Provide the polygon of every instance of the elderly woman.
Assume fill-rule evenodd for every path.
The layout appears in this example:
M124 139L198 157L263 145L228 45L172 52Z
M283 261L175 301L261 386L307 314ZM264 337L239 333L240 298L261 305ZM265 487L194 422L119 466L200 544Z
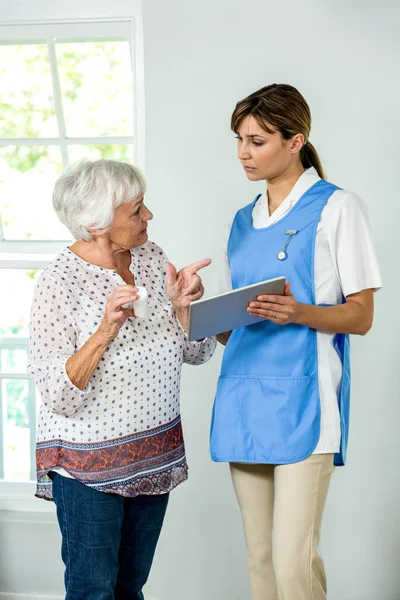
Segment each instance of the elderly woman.
M35 290L31 315L30 374L37 384L42 400L38 424L37 461L38 497L55 500L62 537L62 557L65 564L65 583L68 600L125 598L141 600L165 514L170 491L188 478L179 406L179 388L182 363L203 364L213 355L215 339L189 342L186 335L189 303L204 294L197 270L209 264L209 260L200 261L177 272L157 245L147 240L147 225L153 216L144 203L145 181L135 166L102 159L95 162L83 161L62 175L55 185L53 203L57 214L77 241L55 258L40 277ZM131 303L138 299L137 284L148 291L149 318L135 318Z

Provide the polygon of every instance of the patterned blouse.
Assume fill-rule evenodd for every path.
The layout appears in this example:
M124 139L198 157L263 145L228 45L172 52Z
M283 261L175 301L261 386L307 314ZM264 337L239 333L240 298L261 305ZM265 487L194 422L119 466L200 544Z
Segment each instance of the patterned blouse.
M101 323L107 300L118 285L125 283L117 272L88 263L66 248L43 272L35 288L31 316L29 373L38 386L42 401L38 420L37 459L37 497L52 499L51 482L46 473L55 469L97 490L131 497L141 494L151 495L169 492L188 477L180 415L179 394L181 369L184 362L195 365L205 363L214 353L216 342L212 337L199 342L189 342L177 319L165 289L167 257L155 243L149 241L143 246L132 250L131 270L137 284L148 290L150 318L146 319L128 318L118 335L108 346L86 389L82 391L69 380L64 364L88 339Z

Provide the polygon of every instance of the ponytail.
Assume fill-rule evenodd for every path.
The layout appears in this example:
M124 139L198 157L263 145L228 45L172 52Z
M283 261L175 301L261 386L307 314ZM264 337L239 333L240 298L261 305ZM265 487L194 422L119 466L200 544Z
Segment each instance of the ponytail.
M326 178L320 159L316 150L314 146L308 141L302 148L300 152L300 157L302 164L305 169L312 167L314 167L318 174L321 179L326 179Z

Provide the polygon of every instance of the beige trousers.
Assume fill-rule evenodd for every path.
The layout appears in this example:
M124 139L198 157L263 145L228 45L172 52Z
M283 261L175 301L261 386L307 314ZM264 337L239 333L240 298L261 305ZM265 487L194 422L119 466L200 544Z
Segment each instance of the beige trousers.
M327 598L326 578L323 561L318 553L318 547L321 522L331 476L334 470L333 461L333 454L314 454L303 461L286 465L248 464L230 463L234 487L241 511L247 548L248 563L252 600L322 600Z

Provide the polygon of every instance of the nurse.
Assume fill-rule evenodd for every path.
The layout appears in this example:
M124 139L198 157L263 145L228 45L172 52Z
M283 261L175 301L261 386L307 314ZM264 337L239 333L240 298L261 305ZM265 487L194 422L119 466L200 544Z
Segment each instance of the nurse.
M331 476L336 466L345 464L348 437L350 391L349 334L365 335L373 324L374 292L381 287L381 278L373 245L366 206L357 195L327 182L317 153L310 141L311 118L309 106L298 90L288 84L274 84L263 88L237 103L232 116L231 126L238 140L238 156L249 181L266 181L266 191L236 213L226 245L225 274L235 288L283 275L287 280L284 296L260 296L248 305L248 313L263 318L259 323L217 336L226 346L214 405L211 432L211 453L214 461L229 462L234 486L241 511L247 548L252 600L322 600L328 596L324 566L318 550L321 522Z

